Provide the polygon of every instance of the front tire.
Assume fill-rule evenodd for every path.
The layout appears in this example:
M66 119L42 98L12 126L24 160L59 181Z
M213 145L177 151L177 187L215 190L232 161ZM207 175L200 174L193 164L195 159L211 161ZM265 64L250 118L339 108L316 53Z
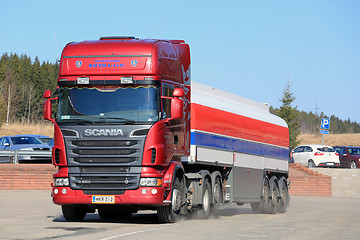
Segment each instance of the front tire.
M68 221L73 221L77 222L82 221L85 217L87 212L85 207L81 206L71 205L62 205L62 211L64 218Z
M350 166L351 169L356 169L357 168L356 163L355 161L351 161Z
M159 220L164 223L173 223L177 222L180 218L180 213L183 201L184 189L183 185L180 181L179 178L176 178L173 185L172 194L172 202L170 205L166 206L162 206L157 208L157 212Z
M316 168L316 166L313 160L309 160L308 163L307 167L310 168Z

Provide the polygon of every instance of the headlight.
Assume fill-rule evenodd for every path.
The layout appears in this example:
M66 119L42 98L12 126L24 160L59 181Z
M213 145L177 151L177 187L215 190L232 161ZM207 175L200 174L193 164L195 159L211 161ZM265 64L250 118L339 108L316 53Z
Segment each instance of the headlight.
M147 187L161 186L162 185L162 181L161 178L140 178L140 186Z
M54 186L56 187L69 186L69 178L54 178Z

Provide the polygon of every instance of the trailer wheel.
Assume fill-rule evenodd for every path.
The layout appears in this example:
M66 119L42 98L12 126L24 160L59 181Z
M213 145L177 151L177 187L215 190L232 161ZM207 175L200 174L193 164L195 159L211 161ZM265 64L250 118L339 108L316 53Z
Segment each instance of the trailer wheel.
M286 209L289 204L289 194L287 185L286 180L283 176L279 181L279 182L280 200L278 206L278 212L281 213L285 213L286 211Z
M168 223L172 223L177 222L180 218L180 211L182 206L184 189L183 184L181 184L179 178L176 178L173 185L172 194L172 201L171 205L158 207L157 210L158 217L161 222Z
M204 181L203 190L202 205L200 211L199 209L199 214L200 218L205 219L209 218L211 206L211 188L208 179L205 179Z
M268 213L272 214L276 214L278 208L279 202L279 189L277 183L277 179L274 175L270 180L270 195L269 204Z
M82 206L66 205L62 205L62 211L64 218L68 221L81 221L85 218L87 211L86 213L86 208Z
M264 177L263 179L263 183L261 193L261 197L260 202L252 203L251 202L251 207L254 212L257 213L267 213L270 206L269 205L269 192L270 190L269 185L269 181L267 177Z
M220 180L219 178L216 178L213 189L213 203L211 207L212 215L213 213L216 217L217 216L222 204L223 200L223 196L222 189L221 185Z

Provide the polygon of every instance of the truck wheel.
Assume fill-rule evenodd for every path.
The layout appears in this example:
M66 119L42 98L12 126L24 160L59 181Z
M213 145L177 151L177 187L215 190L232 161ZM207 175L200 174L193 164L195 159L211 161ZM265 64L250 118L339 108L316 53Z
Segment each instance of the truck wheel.
M180 212L182 205L183 200L182 198L184 191L183 185L181 184L179 179L177 178L176 178L173 185L172 194L172 202L170 205L166 206L162 206L157 208L157 212L159 220L164 223L172 223L177 222L180 218Z
M213 189L213 205L211 206L211 210L214 215L217 216L223 202L223 194L221 186L221 183L219 178L216 178Z
M210 184L207 178L204 180L203 191L202 206L200 210L199 209L199 214L200 218L205 219L209 218L211 206L211 200L210 195L211 197L211 189Z
M279 185L280 199L278 206L278 210L276 210L280 213L285 213L286 211L286 209L289 204L289 193L287 185L286 180L283 176L279 181Z
M86 214L87 213L85 208L82 206L66 205L62 205L62 211L64 218L68 221L81 221L85 218Z
M355 161L351 161L350 166L351 169L356 169L357 168L356 163Z
M308 162L308 163L307 167L310 168L316 168L316 166L313 160L310 159Z
M277 179L274 175L270 180L270 194L271 198L269 200L269 209L268 213L272 214L276 214L279 202L279 189L277 183Z
M269 190L270 192L269 185L269 181L267 177L266 177L264 178L263 179L263 183L262 187L261 194L260 202L255 203L251 203L251 206L252 210L256 213L267 213L270 206L269 205Z

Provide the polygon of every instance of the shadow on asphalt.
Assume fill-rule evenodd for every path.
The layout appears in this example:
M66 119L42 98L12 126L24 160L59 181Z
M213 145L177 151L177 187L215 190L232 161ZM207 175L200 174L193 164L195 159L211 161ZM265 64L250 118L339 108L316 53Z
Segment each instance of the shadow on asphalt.
M96 223L118 223L141 224L162 224L158 219L157 215L155 211L141 211L137 213L134 213L130 219L121 219L107 220L101 219L97 213L88 213L83 221L89 223L93 222ZM225 205L224 209L220 210L217 216L211 215L210 219L218 218L236 216L234 215L255 214L248 205L241 206L231 205L229 206ZM190 220L197 220L202 219L193 214L189 214L185 216L184 215L183 219ZM54 217L53 222L67 222L67 220L61 215Z

